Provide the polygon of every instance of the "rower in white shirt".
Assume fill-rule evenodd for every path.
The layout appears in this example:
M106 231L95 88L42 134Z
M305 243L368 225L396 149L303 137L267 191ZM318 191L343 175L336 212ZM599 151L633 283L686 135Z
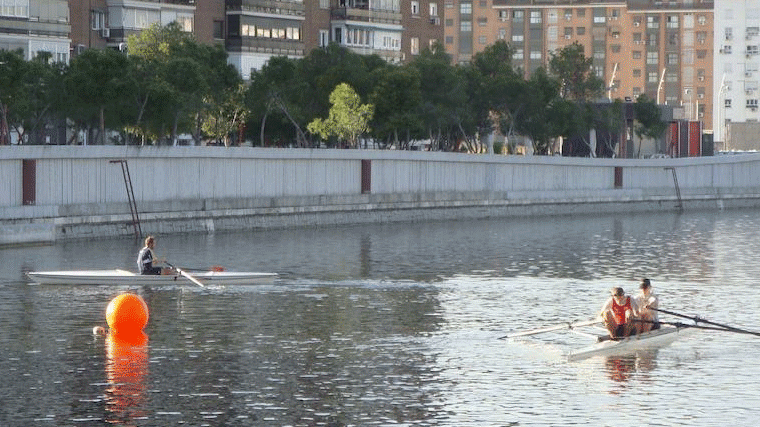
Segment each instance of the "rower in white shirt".
M655 309L658 309L659 297L652 292L651 281L645 278L641 280L640 288L641 292L635 298L639 311L639 332L646 332L660 328L658 313Z

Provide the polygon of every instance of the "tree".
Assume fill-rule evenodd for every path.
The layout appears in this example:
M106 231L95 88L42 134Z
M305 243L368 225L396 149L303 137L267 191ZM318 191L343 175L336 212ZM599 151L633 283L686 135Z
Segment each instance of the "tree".
M352 87L344 83L340 83L330 95L331 106L328 118L324 120L318 118L308 124L308 130L313 133L318 134L325 139L335 135L340 141L345 141L350 148L356 148L359 135L368 130L368 125L374 113L374 106L370 104L361 104L361 100Z
M23 80L26 73L27 64L23 58L23 52L19 50L15 52L0 50L0 145L6 145L10 144L10 126L9 113L14 110L23 99Z
M421 79L420 92L422 102L419 114L428 137L431 141L432 149L437 150L451 151L458 148L459 118L458 108L466 108L468 100L467 89L462 77L451 64L451 59L439 42L431 49L425 48L409 65L418 70L420 75L425 77Z
M526 83L525 94L523 101L523 107L515 117L515 129L521 134L531 138L535 154L543 155L548 154L552 139L562 134L566 127L566 122L568 106L563 100L558 97L559 91L559 82L547 74L543 68L539 68L531 74L530 80Z
M558 53L550 53L549 72L560 80L560 96L564 99L579 102L589 102L603 95L604 85L603 80L594 74L593 65L593 59L585 57L584 50L584 46L575 41L573 44L563 47Z
M382 73L370 99L375 108L375 112L372 124L373 134L384 141L389 145L394 144L400 148L408 148L412 138L418 136L422 129L422 121L419 115L422 100L420 92L421 79L418 71L414 68L406 66L392 68L387 72Z
M662 120L661 116L661 112L655 101L641 93L637 98L634 104L634 116L637 123L634 128L634 133L639 137L639 143L637 157L640 157L642 138L660 138L667 128L667 123Z
M220 102L215 102L206 107L204 112L203 131L212 138L218 141L223 141L225 146L230 146L230 135L243 124L244 118L249 112L245 104L245 99L247 87L241 82L235 89L226 89Z
M95 128L99 129L99 142L105 144L105 131L107 122L111 126L117 126L119 114L117 100L125 98L131 89L130 81L128 73L130 69L126 55L112 49L99 50L95 49L89 49L73 59L67 72L64 77L66 94L69 100L65 111L67 116L74 121L77 128L89 130Z

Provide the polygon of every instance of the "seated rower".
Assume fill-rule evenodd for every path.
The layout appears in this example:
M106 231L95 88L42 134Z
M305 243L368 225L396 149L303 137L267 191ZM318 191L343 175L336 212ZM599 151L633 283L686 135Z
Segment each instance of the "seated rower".
M154 257L153 249L155 248L155 238L152 236L148 236L145 240L145 245L139 252L137 260L138 267L141 275L152 275L171 274L173 269L166 267L163 268L152 265L155 263L160 263L164 261Z
M657 309L659 301L658 296L652 292L651 282L648 278L643 278L640 285L641 293L634 299L639 309L639 317L641 321L639 327L639 333L646 332L653 330L659 329L660 327Z
M600 313L600 316L604 322L609 332L612 339L624 338L636 333L637 327L635 320L638 312L638 306L634 300L626 295L623 289L619 287L611 288L611 296L604 305Z

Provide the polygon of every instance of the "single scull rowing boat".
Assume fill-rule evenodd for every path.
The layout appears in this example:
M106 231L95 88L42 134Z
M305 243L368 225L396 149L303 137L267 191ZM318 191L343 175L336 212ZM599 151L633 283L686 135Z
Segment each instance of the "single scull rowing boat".
M36 272L28 272L27 276L35 283L50 285L172 285L176 284L191 285L195 282L181 274L159 275L141 275L125 270L115 269L111 270L56 271ZM277 278L277 273L255 272L243 272L210 271L199 273L193 273L192 277L208 285L243 285L271 283Z

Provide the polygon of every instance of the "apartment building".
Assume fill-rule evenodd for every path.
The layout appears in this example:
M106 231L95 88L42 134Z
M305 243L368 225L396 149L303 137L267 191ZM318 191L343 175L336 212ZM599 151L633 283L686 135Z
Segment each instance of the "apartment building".
M713 68L713 0L676 0L666 1L642 0L614 1L596 0L552 1L530 0L444 0L445 46L455 62L464 63L499 39L506 40L515 50L513 63L528 75L538 67L547 67L552 52L576 42L584 46L586 56L593 58L594 71L606 82L608 99L633 99L641 94L678 109L677 118L702 121L712 128Z
M760 95L760 0L715 0L715 22L714 43L716 47L714 62L714 73L716 84L712 103L716 106L716 113L713 119L714 137L717 145L724 150L760 150L760 112L758 111Z
M68 62L71 42L70 35L71 29L68 2L61 0L0 0L0 49L13 51L21 49L26 60L34 58L38 52L50 52L55 61Z

